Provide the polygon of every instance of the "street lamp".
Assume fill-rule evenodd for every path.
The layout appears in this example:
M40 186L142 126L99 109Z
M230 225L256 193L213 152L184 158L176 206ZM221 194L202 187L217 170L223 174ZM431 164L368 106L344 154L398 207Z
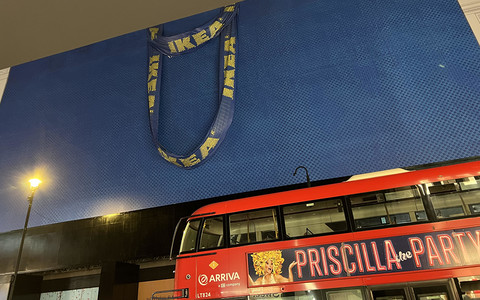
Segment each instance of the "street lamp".
M10 290L8 299L11 300L13 297L13 293L15 286L16 280L21 259L22 252L26 233L32 204L35 192L38 188L41 182L40 180L35 178L36 179L31 179L29 180L30 184L30 194L27 198L29 204L26 217L24 226L20 245L17 256L16 264L15 268L14 273L10 287Z

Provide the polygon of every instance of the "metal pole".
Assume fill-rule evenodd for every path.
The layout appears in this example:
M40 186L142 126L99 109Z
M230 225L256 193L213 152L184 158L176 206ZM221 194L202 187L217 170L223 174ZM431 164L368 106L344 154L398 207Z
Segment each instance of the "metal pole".
M296 168L294 173L293 176L295 176L297 172L298 169L301 168L305 170L306 174L307 183L307 187L311 187L310 177L309 176L307 168L303 166L300 166Z
M11 283L9 291L9 295L8 300L10 300L13 298L13 294L15 286L17 276L21 259L22 252L25 238L27 230L28 223L31 209L34 195L36 190L32 190L30 195L27 199L29 203L29 204L26 217L24 226L20 245L17 256L16 264L13 277Z

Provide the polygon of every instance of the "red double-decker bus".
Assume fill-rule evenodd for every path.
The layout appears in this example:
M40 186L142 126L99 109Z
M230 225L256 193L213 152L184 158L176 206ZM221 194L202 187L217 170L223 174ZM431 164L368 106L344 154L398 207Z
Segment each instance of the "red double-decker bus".
M196 211L189 219L183 234L179 254L176 258L175 287L182 292L181 297L192 299L256 298L303 299L420 299L424 300L443 299L465 299L480 298L480 269L480 160L465 163L387 175L234 200L208 205Z

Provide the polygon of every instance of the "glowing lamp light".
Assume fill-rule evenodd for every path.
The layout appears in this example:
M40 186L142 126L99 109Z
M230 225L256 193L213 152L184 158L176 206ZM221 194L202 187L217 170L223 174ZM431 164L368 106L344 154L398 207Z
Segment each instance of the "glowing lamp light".
M29 180L31 189L37 189L39 185L42 181L38 179L34 178L35 179L31 179Z
M110 219L112 218L120 215L120 213L114 213L110 214L104 215L105 218Z

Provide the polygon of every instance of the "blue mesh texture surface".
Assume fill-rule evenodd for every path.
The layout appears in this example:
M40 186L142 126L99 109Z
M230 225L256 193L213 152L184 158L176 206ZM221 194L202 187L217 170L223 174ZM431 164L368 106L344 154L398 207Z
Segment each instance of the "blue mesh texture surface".
M248 0L240 3L239 30L239 52L237 58L237 99L234 120L225 141L215 155L201 167L186 171L165 162L158 154L150 138L146 93L147 56L145 31L136 32L12 68L0 109L0 232L21 228L27 207L25 179L34 174L43 175L44 183L36 194L30 224L33 226L176 203L303 182L303 176L292 176L296 166L303 165L308 168L312 180L317 180L480 155L480 130L478 125L480 104L480 49L456 0L419 1L409 0L355 0L347 1L325 0ZM164 60L163 84L159 132L160 140L170 151L187 154L204 136L214 116L217 103L218 40L191 54ZM179 33L196 27L216 15L217 10L166 24L165 34Z

